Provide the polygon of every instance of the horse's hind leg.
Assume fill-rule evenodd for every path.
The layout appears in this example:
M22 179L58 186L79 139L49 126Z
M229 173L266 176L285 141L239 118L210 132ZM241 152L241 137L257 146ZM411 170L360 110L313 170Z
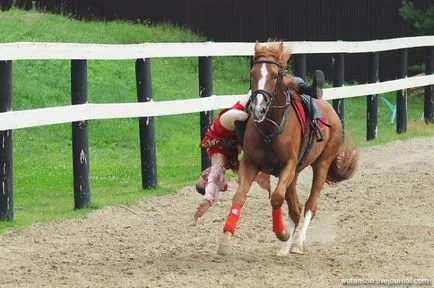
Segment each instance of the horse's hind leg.
M299 223L300 216L302 208L299 201L296 190L296 185L298 173L294 176L294 179L288 188L285 195L286 200L288 207L288 212L289 216L288 223L288 233L290 233L290 238L286 241L282 243L281 249L277 252L277 256L286 256L289 252L293 242L295 231Z
M313 179L310 196L306 202L304 208L304 212L305 214L301 230L294 242L291 249L291 252L294 253L302 254L304 249L304 241L306 240L307 230L312 218L315 216L317 209L317 205L319 194L323 187L325 183L329 166L330 166L331 161L320 161L316 162L312 165L313 171Z

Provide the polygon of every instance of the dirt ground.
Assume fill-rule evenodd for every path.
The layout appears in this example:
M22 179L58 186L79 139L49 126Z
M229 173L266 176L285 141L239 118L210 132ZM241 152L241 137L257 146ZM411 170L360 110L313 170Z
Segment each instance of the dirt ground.
M240 219L238 230L234 237L234 253L230 256L220 256L215 253L236 184L231 182L230 191L222 195L221 200L198 223L193 220L194 209L201 199L192 186L172 195L148 198L134 206L124 207L111 207L96 211L85 219L76 219L45 225L37 225L0 236L0 287L282 287L340 287L343 279L353 278L370 279L404 279L425 278L434 280L434 137L399 142L361 150L360 165L355 177L334 187L326 187L321 194L318 215L312 222L307 234L307 246L303 255L291 254L282 258L275 256L281 244L271 231L271 208L266 193L254 184ZM304 204L310 185L311 171L307 169L299 179L298 192ZM351 287L372 287L369 285L351 285Z

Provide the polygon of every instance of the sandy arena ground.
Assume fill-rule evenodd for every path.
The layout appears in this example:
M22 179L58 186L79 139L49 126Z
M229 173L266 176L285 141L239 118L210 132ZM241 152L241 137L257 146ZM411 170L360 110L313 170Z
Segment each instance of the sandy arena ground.
M267 193L255 185L242 212L237 232L234 237L234 255L224 257L216 254L217 245L236 184L231 182L230 191L222 196L220 202L197 223L193 220L194 209L201 199L191 186L173 195L145 199L136 205L128 207L111 207L94 212L88 218L71 220L45 225L35 225L22 231L10 232L0 237L0 287L238 287L340 287L341 279L354 278L377 279L392 279L434 278L434 137L402 141L361 151L359 168L354 178L333 187L326 187L321 194L318 214L308 230L307 246L303 255L291 254L283 259L274 255L281 245L271 230L271 211ZM303 204L309 193L311 172L307 169L299 179L298 191ZM349 287L372 287L369 285L352 285ZM432 287L415 285L410 287Z

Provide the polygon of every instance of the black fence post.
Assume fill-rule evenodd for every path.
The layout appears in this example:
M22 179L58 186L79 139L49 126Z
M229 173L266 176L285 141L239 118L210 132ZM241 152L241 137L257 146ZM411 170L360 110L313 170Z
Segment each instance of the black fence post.
M212 73L212 57L199 57L198 61L199 63L199 97L207 97L211 96L213 92ZM200 135L201 139L212 124L213 120L213 111L205 111L200 113ZM203 149L201 149L201 167L202 171L211 166L211 162L207 155L206 151Z
M342 54L335 54L333 60L333 87L339 87L343 86L344 82L344 55ZM334 99L332 102L333 106L341 121L342 127L344 130L344 99Z
M396 121L397 121L396 125L396 129L397 133L402 133L407 131L407 89L397 91L396 98ZM407 78L408 60L408 49L402 49L400 56L400 69L399 73L398 78Z
M13 4L13 0L5 0L1 2L0 3L0 7L2 11L6 11L12 8Z
M142 177L142 187L145 189L153 188L157 186L157 175L156 152L155 140L154 117L139 117L140 148ZM139 102L148 102L152 100L151 64L151 59L137 59L135 63L136 78L137 98Z
M428 85L430 86L425 86L424 93L424 119L427 124L431 123L432 125L434 122L434 85ZM434 74L434 47L427 47L426 50L426 75L430 75Z
M372 140L377 138L377 132L378 110L378 104L377 99L378 99L377 95L368 95L367 98L367 141ZM370 55L370 72L368 78L369 83L377 83L379 79L379 52L375 52Z
M7 130L5 131L0 131L0 139L1 143L0 148L0 179L1 183L0 200L0 221L11 221L14 219L13 190L13 165L12 142L12 130ZM0 112L6 112L11 110L12 106L12 61L0 61Z
M306 80L307 71L306 64L306 54L299 54L295 56L294 65L294 69L293 74L294 76L302 78L304 80Z
M79 209L84 207L90 203L89 165L88 131L88 125L87 121L78 121L72 123L72 147L73 169L74 195L74 208ZM88 99L87 90L87 60L71 60L71 99L72 105L83 104L87 103Z

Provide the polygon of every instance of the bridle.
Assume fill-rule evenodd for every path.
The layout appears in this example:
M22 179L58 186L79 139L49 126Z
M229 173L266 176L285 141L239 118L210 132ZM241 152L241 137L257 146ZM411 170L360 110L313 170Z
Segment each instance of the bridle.
M283 80L283 70L280 63L274 61L268 60L259 60L254 62L252 66L259 64L270 64L275 65L279 68L275 87L272 94L262 89L259 89L254 91L253 90L248 102L249 103L248 107L252 110L251 106L255 97L259 94L265 95L268 99L265 112L265 118L261 120L257 120L253 119L254 126L257 130L263 137L265 142L269 142L283 132L286 122L288 107L290 104L290 100L291 92L289 87L285 85L285 89L284 93L286 98L285 105L273 105L278 95L279 89ZM275 121L267 117L268 113L273 109L285 109L284 114L279 124ZM260 128L259 124L263 122L264 120L274 125L278 129L273 133L267 134Z

